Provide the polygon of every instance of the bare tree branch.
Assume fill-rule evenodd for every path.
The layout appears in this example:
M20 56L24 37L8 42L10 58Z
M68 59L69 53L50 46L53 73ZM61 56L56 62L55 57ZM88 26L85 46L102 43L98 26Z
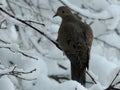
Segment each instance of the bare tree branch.
M108 20L113 19L113 17L103 18L99 18L95 19L97 18L92 18L82 14L80 12L73 10L75 9L70 8L70 6L69 6L61 0L58 1L60 2L64 5L68 7L77 14L78 14L88 19L95 20L100 20L100 21L104 20Z
M12 49L12 47L8 45L0 45L0 48L4 48L8 49L14 53L17 52L15 53L19 53L25 56L26 57L31 58L37 60L39 59L37 58L27 54L24 52L20 50L16 50Z
M5 41L1 39L0 40L1 42L6 44L10 44L10 42Z
M120 82L118 82L114 84L113 84L116 79L119 75L120 73L120 69L118 72L111 83L107 89L104 90L120 90L120 89L114 87L117 85L120 84Z
M94 78L90 75L88 71L85 72L90 76L90 77L95 84L97 84L97 83Z
M116 34L120 36L120 31L119 33L118 29L115 29Z
M29 20L24 20L25 22L34 23L41 25L45 27L45 24L35 21Z
M13 15L15 15L15 14L10 4L9 0L6 0L7 4Z
M52 4L52 0L48 0L51 8L51 11L54 13L56 13L54 9L53 8Z
M51 78L57 81L57 82L61 83L61 80L69 80L69 78L67 78L64 76L52 75L50 75L49 78Z
M120 48L117 47L108 43L107 42L96 37L94 39L102 42L108 46L114 48L120 52Z
M58 43L53 40L49 37L46 35L48 34L46 34L33 26L27 23L23 20L12 15L0 7L0 10L4 13L15 19L20 22L26 25L35 30L44 36L49 40L55 45L56 45L56 47L60 49L61 51L61 49L58 44Z
M58 64L59 67L65 70L66 70L68 69L64 66L60 64Z
M30 81L33 80L37 79L36 78L32 79L29 79L21 77L20 75L33 73L35 70L36 72L36 69L30 70L32 71L24 72L22 71L17 69L16 71L16 66L14 66L13 69L8 70L10 69L5 70L7 69L1 71L0 76L1 77L5 75L11 75L16 77L17 78Z

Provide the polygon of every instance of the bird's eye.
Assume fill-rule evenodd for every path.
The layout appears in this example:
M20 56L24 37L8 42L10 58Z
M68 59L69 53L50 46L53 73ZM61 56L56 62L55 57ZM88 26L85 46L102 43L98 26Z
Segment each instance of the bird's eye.
M61 12L64 13L64 11Z

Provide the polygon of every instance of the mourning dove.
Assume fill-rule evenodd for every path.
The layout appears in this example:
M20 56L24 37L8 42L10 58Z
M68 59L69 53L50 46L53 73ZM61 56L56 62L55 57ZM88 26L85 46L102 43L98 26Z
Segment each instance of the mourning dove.
M59 45L63 51L70 61L71 63L71 72L72 80L75 80L79 82L83 85L85 86L86 80L86 67L88 70L89 66L89 63L90 51L93 39L93 34L91 29L90 26L85 23L84 23L74 15L72 13L69 8L65 6L62 6L58 8L57 12L54 17L56 16L60 16L62 18L62 22L59 29L58 34L57 41Z

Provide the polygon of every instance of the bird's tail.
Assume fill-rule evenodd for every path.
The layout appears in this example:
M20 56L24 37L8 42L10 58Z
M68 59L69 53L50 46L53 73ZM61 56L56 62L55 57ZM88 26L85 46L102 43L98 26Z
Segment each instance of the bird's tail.
M72 80L75 80L79 82L83 85L85 86L86 80L86 67L82 66L81 68L79 65L72 64L71 62L71 70Z

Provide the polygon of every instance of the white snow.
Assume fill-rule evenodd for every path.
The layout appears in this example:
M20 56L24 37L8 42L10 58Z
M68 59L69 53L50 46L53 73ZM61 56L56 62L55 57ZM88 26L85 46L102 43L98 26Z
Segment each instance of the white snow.
M15 90L15 88L13 84L9 78L5 76L5 77L0 78L0 89L3 90Z
M71 75L70 62L61 50L60 50L51 42L45 37L29 27L12 18L8 15L0 11L0 86L0 90L105 90L110 84L113 80L120 69L120 32L119 34L120 28L120 0L61 0L68 6L72 9L83 15L82 17L87 23L93 21L93 24L91 26L93 30L94 36L101 40L94 39L91 51L90 63L89 64L90 67L88 71L91 76L93 77L97 84L91 83L92 79L87 74L87 81L86 88L76 81L72 80L61 80L60 79L61 83L49 77L49 76L53 75L58 76L62 76L70 79ZM58 0L16 0L8 0L12 8L15 13L15 17L17 17L23 20L29 20L44 23L45 27L35 23L28 23L43 32L55 41L57 38L57 34L61 21L61 17L52 18L56 11L58 7L62 5ZM15 71L23 72L30 72L31 73L17 75L22 78L24 79L17 78L13 75L7 75L12 71L16 65ZM0 3L0 7L12 14L6 0L1 0ZM7 21L6 25L6 29L1 28L1 25L3 20ZM120 81L120 73L116 79L113 83L114 84ZM19 31L16 30L15 25L18 25ZM120 89L120 83L116 87ZM36 71L31 72L32 70L36 69ZM118 32L114 30L118 28ZM61 68L62 65L65 68ZM89 17L87 18L83 16ZM113 19L108 19L111 18Z

